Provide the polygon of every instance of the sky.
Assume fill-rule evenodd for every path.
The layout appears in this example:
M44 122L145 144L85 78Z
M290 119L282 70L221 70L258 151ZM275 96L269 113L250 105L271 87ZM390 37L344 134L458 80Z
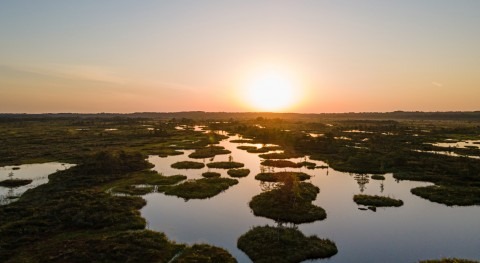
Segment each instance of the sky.
M432 111L465 111L480 110L480 0L404 0L400 1L368 0L290 0L244 0L240 1L204 0L141 1L137 0L45 0L2 0L0 4L0 113L85 112L126 112L219 111L235 112L268 110L273 111L309 113L336 112ZM266 72L275 72L274 85L287 86L291 93L284 93L282 99L291 99L280 107L262 108L258 101L280 100L274 94L281 94L281 88L270 87L266 99L255 93L265 81L256 82Z

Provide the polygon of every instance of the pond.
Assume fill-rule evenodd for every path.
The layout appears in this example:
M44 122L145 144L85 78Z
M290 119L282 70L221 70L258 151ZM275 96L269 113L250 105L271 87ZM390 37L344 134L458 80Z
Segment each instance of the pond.
M314 204L326 209L327 216L325 220L312 223L301 224L297 227L306 235L317 235L321 238L328 238L336 243L339 253L331 258L311 262L417 262L418 260L445 257L480 258L480 207L450 207L425 200L410 193L411 188L428 185L432 183L405 181L396 181L391 174L385 175L385 180L372 180L369 175L359 175L340 172L330 169L318 169L312 170L304 168L274 168L274 171L301 171L312 175L310 182L321 189ZM254 216L248 204L252 197L262 192L262 184L254 178L261 170L273 168L260 167L262 159L257 155L236 148L240 145L252 145L247 143L242 144L228 142L239 137L232 136L219 144L232 152L233 161L243 163L251 172L246 178L238 178L239 184L210 199L185 201L184 199L157 193L151 193L144 196L148 203L141 211L148 222L148 227L153 230L165 232L170 239L184 243L206 243L225 248L241 262L251 262L247 256L237 248L237 239L255 226L276 225L274 221L266 218ZM150 155L149 161L155 164L155 170L165 175L185 174L189 179L201 178L201 174L206 171L213 171L221 173L222 177L228 177L226 170L206 168L195 170L177 170L169 166L176 161L193 160L187 157L193 151L185 150L183 155L162 158ZM361 209L351 198L358 193L383 195L403 200L404 205L400 207L377 208L376 212ZM213 161L228 161L230 154L216 156ZM314 162L319 166L326 165L320 161L311 161L307 157L307 161ZM304 157L290 160L297 162L305 161ZM210 158L202 161L208 164Z
M12 166L8 166L0 167L0 181L8 179L20 179L33 180L30 184L18 187L4 187L0 186L0 205L4 205L10 203L14 201L26 191L48 182L48 175L60 170L68 169L70 167L74 165L69 164L54 162L50 162L48 163L26 164L22 165Z

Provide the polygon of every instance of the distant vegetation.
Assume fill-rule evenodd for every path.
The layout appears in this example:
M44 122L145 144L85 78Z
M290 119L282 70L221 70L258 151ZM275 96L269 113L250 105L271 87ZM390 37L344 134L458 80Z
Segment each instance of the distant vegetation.
M474 260L463 259L453 258L442 258L444 259L432 260L424 260L418 262L420 263L477 263L480 261Z
M456 186L437 186L433 186L419 187L411 189L411 193L434 202L445 204L450 206L455 205L480 205L480 187Z
M299 262L310 259L318 259L330 257L338 253L335 243L327 239L321 239L316 236L305 237L299 230L292 228L263 226L265 227L256 226L238 239L237 246L248 255L251 260L255 262Z
M217 172L206 172L202 173L202 176L206 178L217 178L221 176L221 174Z
M0 182L0 186L13 188L27 185L33 182L33 180L23 179L9 179L1 181Z
M373 175L372 174L371 179L376 180L385 180L385 176L381 175Z
M358 194L360 195L354 195L353 199L355 203L359 204L360 205L370 206L381 207L398 207L403 205L403 201L395 199L388 197L373 195L374 196L370 195Z
M297 180L302 181L303 181L307 180L311 178L311 176L305 173L301 172L278 172L274 173L261 173L255 176L255 179L262 181L271 182L280 182L285 181L288 177L295 176Z
M216 155L229 154L232 152L228 150L227 151L224 147L218 146L209 146L211 147L201 148L203 149L198 149L194 152L189 155L187 155L191 158L201 159L206 158L210 158L216 156Z
M229 178L201 178L203 179L189 180L181 184L170 187L164 191L166 195L172 195L180 197L186 199L203 199L213 197L226 190L231 186L238 184L237 180Z
M290 167L291 168L299 168L303 166L304 165L300 163L296 163L288 160L272 160L268 159L266 160L261 162L261 165L282 168Z

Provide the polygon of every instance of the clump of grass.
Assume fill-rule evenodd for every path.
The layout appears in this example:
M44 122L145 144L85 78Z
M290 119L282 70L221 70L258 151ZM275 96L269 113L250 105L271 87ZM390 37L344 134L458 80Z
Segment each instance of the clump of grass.
M239 168L244 167L244 165L243 163L235 162L231 161L233 162L212 162L207 164L207 167L211 168L215 168L228 169Z
M385 180L385 177L382 175L375 175L377 174L373 175L372 174L371 179L376 180Z
M181 252L179 256L172 261L172 263L184 263L197 262L214 263L218 262L227 263L237 263L236 259L231 256L227 251L221 248L212 246L207 244L196 244L191 247L189 247Z
M303 181L307 180L311 178L311 176L305 173L301 172L278 172L274 173L260 173L255 176L255 179L262 181L271 182L279 182L284 181L286 177L292 176L296 177L298 181Z
M231 143L251 143L254 141L250 139L237 139L235 140L230 140Z
M299 164L306 167L308 169L314 169L316 168L316 164L312 162L304 161L302 162L297 163Z
M113 192L117 193L121 193L131 195L144 195L153 192L154 188L153 186L142 186L142 187L135 185L124 185L126 186L121 186L114 189L113 188Z
M244 177L249 175L250 171L249 169L231 169L227 171L227 174L231 176L232 177Z
M192 199L203 199L212 197L226 190L231 186L238 184L237 180L229 178L204 178L200 179L194 180L189 180L181 184L173 186L167 188L164 193L167 195L172 195L177 196L183 198L187 200Z
M271 151L281 150L282 148L279 146L263 146L265 147L257 148L256 147L249 149L247 149L247 152L252 153L265 153Z
M361 205L370 206L381 207L398 207L403 205L403 201L384 196L370 195L358 194L360 195L354 195L353 199L356 204Z
M237 146L238 149L249 151L250 150L254 150L258 148L254 146L250 146L240 145L242 146Z
M335 243L327 239L321 239L316 236L307 237L297 229L291 228L264 226L263 227L257 226L252 229L240 237L237 243L237 247L246 253L253 262L299 262L310 259L318 259L330 257L338 253Z
M217 172L206 172L202 173L202 176L206 178L217 178L221 176L221 174Z
M228 150L227 151L224 147L218 146L211 146L209 147L198 149L194 152L188 155L191 158L201 159L205 158L209 158L213 157L217 155L228 154L232 152Z
M33 182L33 180L25 179L9 179L1 181L0 182L0 186L13 188L16 187L24 186L29 184Z
M444 186L432 185L434 186L419 187L411 189L411 193L431 201L443 204L450 206L455 205L461 206L480 205L480 187L460 186Z
M286 160L273 160L267 159L269 160L262 161L260 165L269 166L280 168L288 168L286 167L295 168L299 168L303 166L302 164L301 164Z
M454 258L441 258L443 259L429 260L424 260L418 262L420 263L477 263L480 261L464 259Z
M258 156L264 159L283 159L298 158L304 156L300 154L291 153L287 152L279 153L273 152L275 153L271 153L261 154Z
M179 155L183 155L184 153L184 152L169 148L161 148L163 149L153 150L152 149L152 154L158 155L160 157L165 157Z
M281 222L288 222L298 224L322 220L326 218L326 213L323 208L313 205L312 202L316 197L320 189L309 183L299 183L297 188L287 189L284 185L283 187L266 192L253 197L249 204L250 207L256 216L262 216Z
M170 166L173 168L180 169L200 169L205 167L205 165L204 163L189 161L182 161L174 163Z

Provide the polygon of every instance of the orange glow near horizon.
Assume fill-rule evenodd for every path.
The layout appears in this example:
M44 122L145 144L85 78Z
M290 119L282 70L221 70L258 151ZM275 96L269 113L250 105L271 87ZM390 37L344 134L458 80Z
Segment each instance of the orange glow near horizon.
M250 108L254 110L278 112L288 110L297 105L302 94L303 89L295 77L289 71L285 70L271 69L269 69L256 71L255 73L250 75L242 86L241 91L244 102Z

